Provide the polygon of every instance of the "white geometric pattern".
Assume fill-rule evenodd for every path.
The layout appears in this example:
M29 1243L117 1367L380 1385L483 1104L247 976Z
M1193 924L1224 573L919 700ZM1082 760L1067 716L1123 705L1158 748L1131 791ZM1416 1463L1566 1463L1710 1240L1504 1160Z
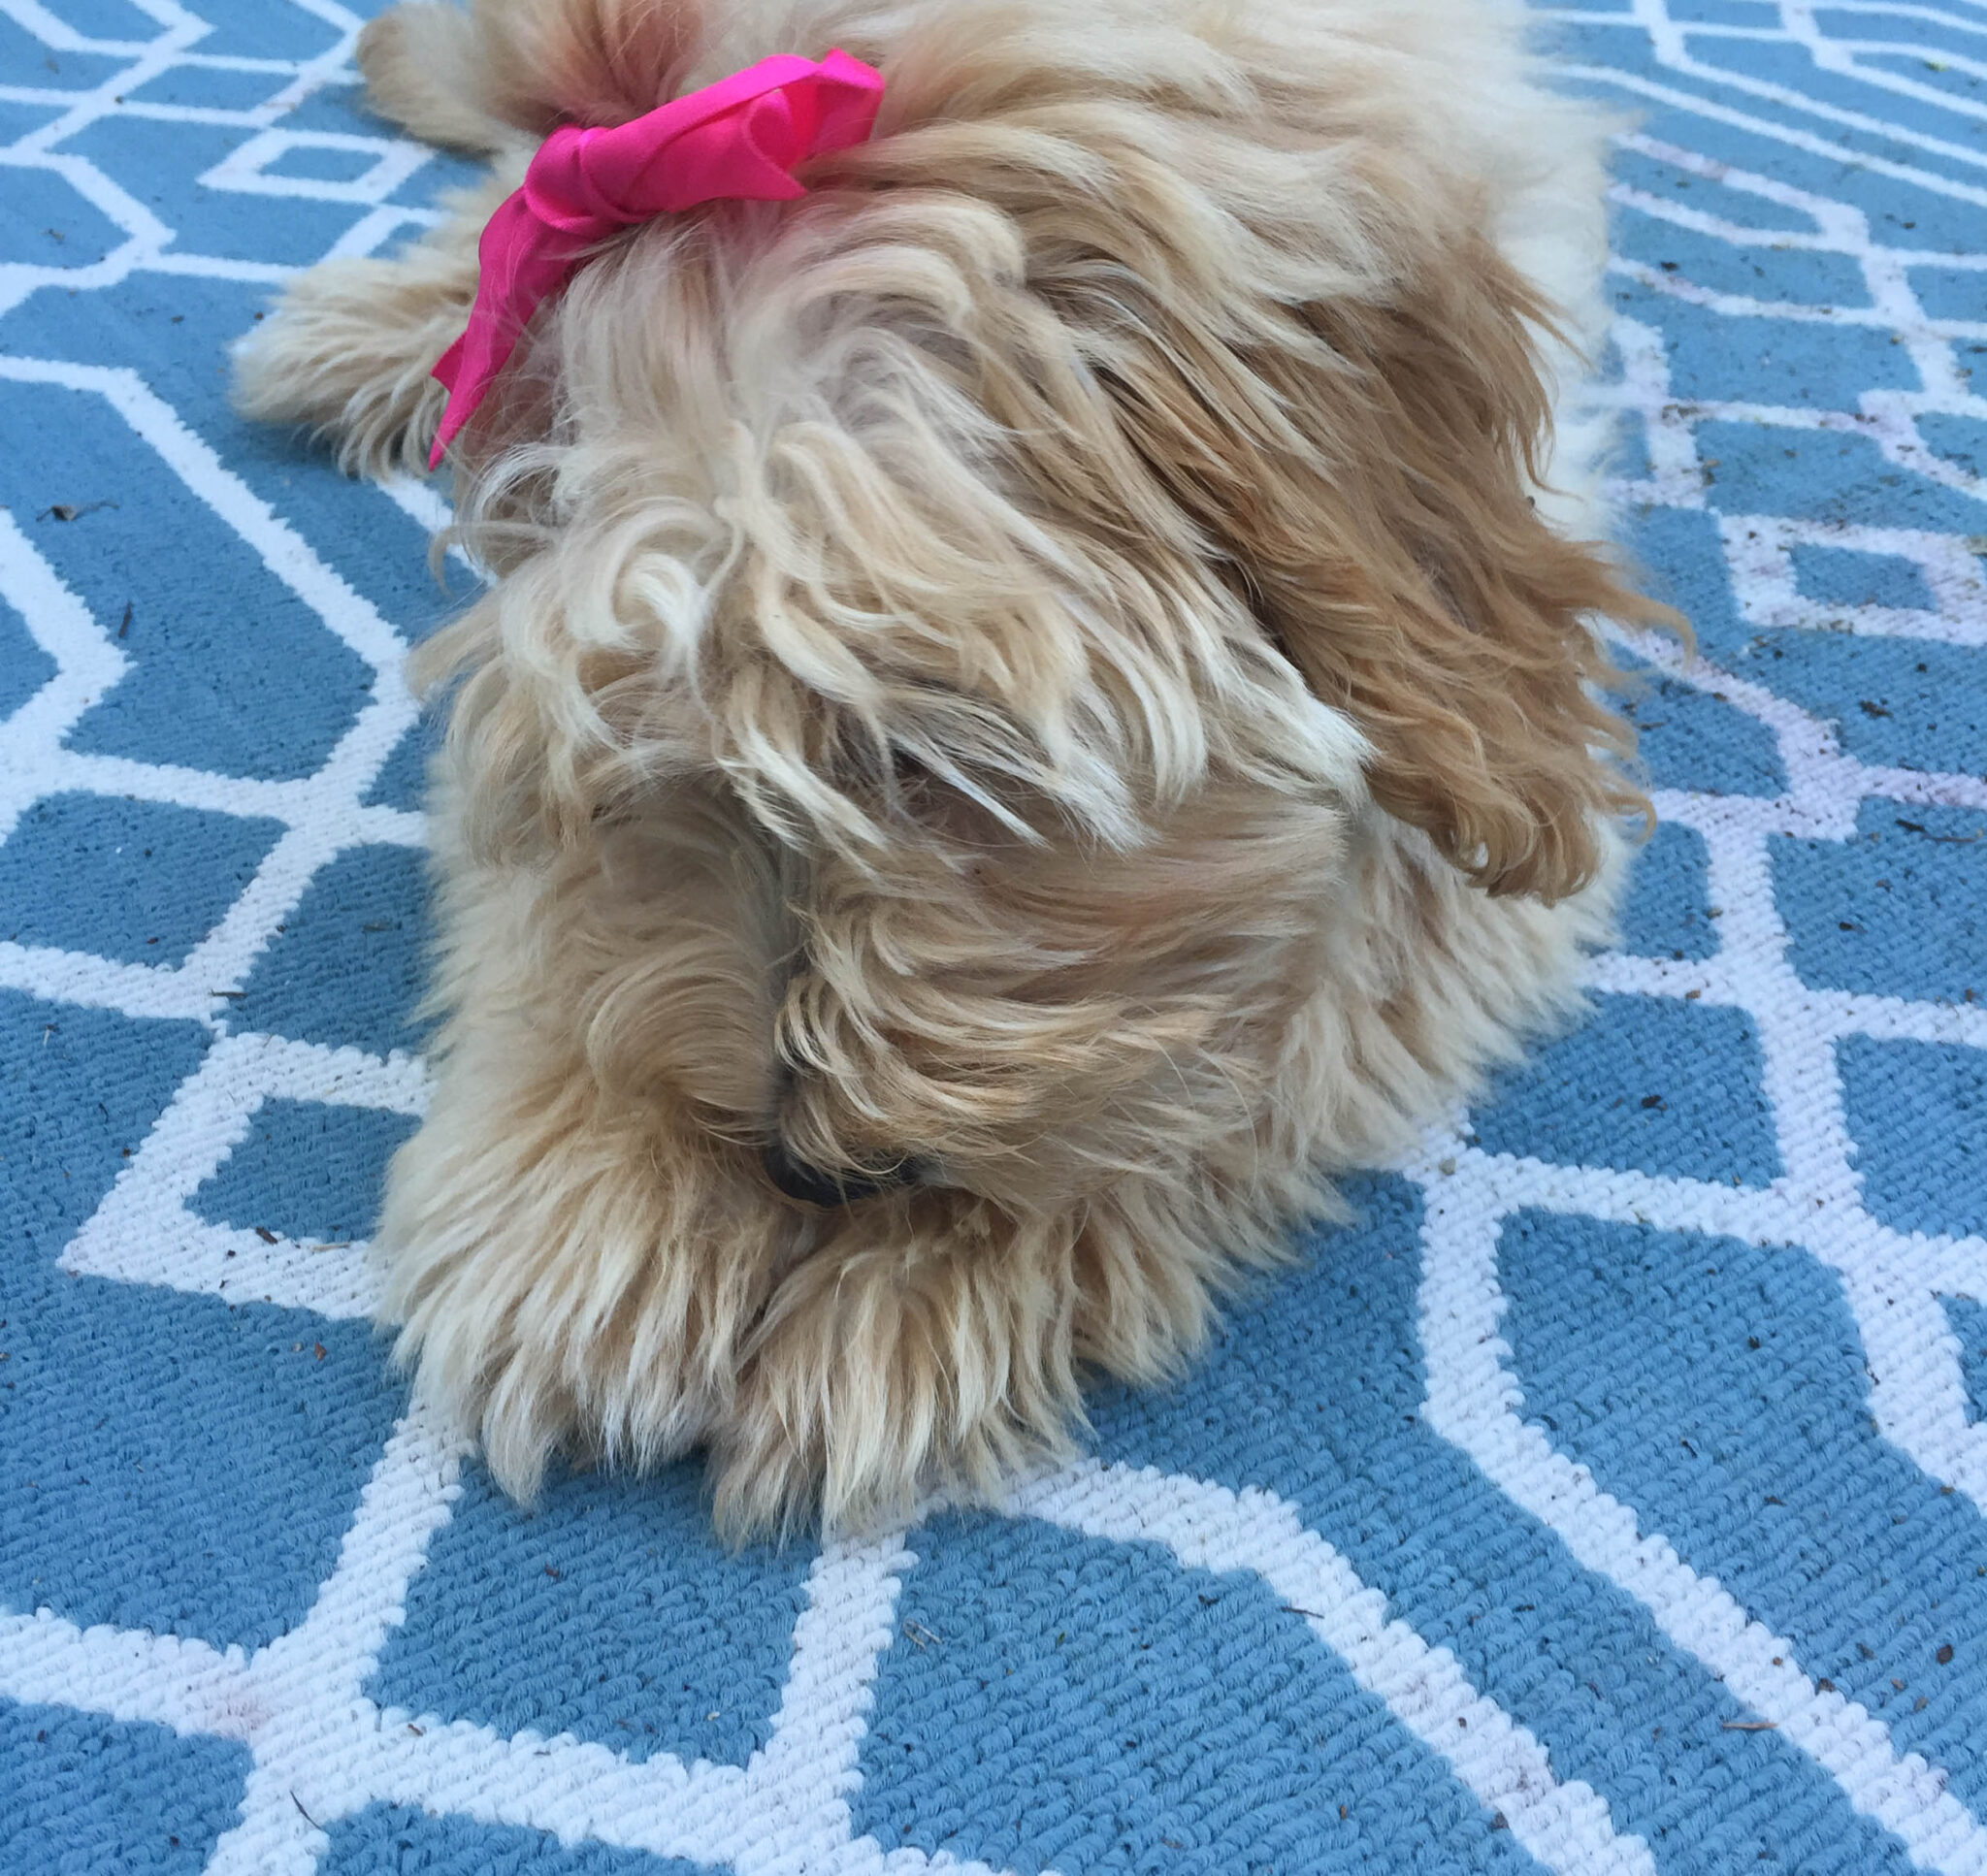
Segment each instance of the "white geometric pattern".
M1829 724L1742 672L1635 649L1770 728L1788 781L1777 797L1659 792L1659 814L1704 839L1718 948L1700 962L1613 954L1596 961L1597 988L1743 1010L1756 1026L1782 1173L1762 1188L1486 1153L1458 1121L1406 1171L1427 1193L1419 1311L1430 1425L1817 1763L1925 1869L1987 1873L1987 1830L1950 1792L1945 1770L1896 1745L1883 1722L1810 1675L1792 1647L1528 1421L1500 1325L1499 1228L1520 1207L1719 1234L1817 1258L1840 1275L1867 1352L1871 1414L1915 1465L1987 1512L1987 1425L1973 1418L1942 1297L1987 1298L1987 1240L1894 1230L1865 1209L1835 1049L1847 1036L1987 1047L1987 1006L1809 988L1794 973L1768 854L1774 836L1845 840L1866 798L1987 811L1987 780L1856 760ZM825 1549L813 1566L769 1741L742 1766L620 1753L375 1705L364 1690L461 1486L462 1443L412 1411L380 1451L338 1557L302 1624L253 1653L139 1630L80 1629L49 1610L0 1612L0 1695L243 1742L254 1759L239 1816L205 1865L218 1876L306 1876L330 1842L325 1827L378 1798L760 1873L984 1868L859 1835L851 1804L873 1687L920 1534ZM419 846L419 817L366 799L414 717L399 674L406 639L130 368L0 354L0 383L55 384L94 397L370 669L370 695L318 769L297 780L260 780L70 749L73 728L131 669L116 631L62 584L21 523L0 510L0 588L57 671L7 723L0 744L0 841L38 799L71 791L273 820L283 830L226 913L177 966L152 966L36 944L0 941L0 987L133 1017L190 1019L215 1039L61 1257L71 1272L356 1316L370 1306L359 1245L309 1245L202 1220L186 1204L272 1098L418 1113L425 1084L418 1060L232 1028L228 1012L276 931L331 861L357 845ZM0 12L49 50L115 62L90 88L0 84L0 101L54 113L0 150L0 168L56 175L121 232L106 256L79 267L0 261L0 314L49 284L90 292L149 272L273 284L289 266L181 251L176 231L70 145L112 118L244 133L198 180L209 190L364 207L331 251L370 253L427 219L389 198L428 158L406 139L285 128L284 119L327 87L348 84L355 15L329 0L293 1L337 31L336 43L302 60L202 55L207 21L174 0L133 0L155 32L95 38L37 0L0 0ZM1549 1871L1654 1873L1650 1848L1615 1824L1605 1793L1554 1772L1545 1746L1413 1629L1278 1495L1088 1461L1022 1489L1011 1509L1100 1539L1160 1543L1183 1569L1254 1571ZM1786 212L1784 227L1739 223L1623 183L1619 207L1745 253L1819 252L1853 263L1868 305L1840 307L1714 291L1662 266L1617 260L1621 279L1716 317L1862 326L1895 337L1919 388L1865 390L1847 409L1673 397L1664 334L1642 318L1618 319L1619 400L1643 420L1649 472L1621 488L1627 505L1707 511L1706 423L1867 437L1896 469L1983 501L1987 479L1935 449L1919 427L1928 416L1987 420L1959 348L1987 339L1987 318L1928 315L1911 284L1917 267L1987 277L1987 257L1878 242L1863 209L1636 132L1624 150ZM1580 78L1808 153L1842 157L1844 133L1882 139L1865 172L1987 209L1987 154L1911 124L1918 106L1987 123L1987 107L1900 72L1899 59L1986 77L1987 11L1908 5L1774 6L1772 25L1680 23L1654 0L1624 13L1552 12L1564 23L1639 28L1665 79L1580 62ZM1758 632L1815 631L1987 649L1980 541L1948 532L1716 510L1740 614ZM1931 606L1826 605L1799 590L1794 552L1810 546L1901 558L1919 567ZM1704 57L1706 44L1791 47L1869 94L1858 109ZM268 99L242 110L141 102L126 95L187 69L267 77ZM281 172L299 149L350 155L357 175L329 182ZM388 493L423 521L436 515L424 490Z

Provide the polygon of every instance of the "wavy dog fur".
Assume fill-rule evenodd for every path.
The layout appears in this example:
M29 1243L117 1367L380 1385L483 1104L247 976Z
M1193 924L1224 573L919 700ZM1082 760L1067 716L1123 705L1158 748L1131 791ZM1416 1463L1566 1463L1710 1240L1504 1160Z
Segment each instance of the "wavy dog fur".
M1594 615L1654 619L1596 543L1598 426L1561 416L1599 324L1601 129L1529 75L1515 15L1493 0L486 0L401 7L367 29L360 56L375 105L418 134L494 155L493 179L405 255L314 269L237 352L244 409L326 430L355 470L419 466L441 405L426 369L468 316L479 224L551 123L615 123L771 52L845 49L883 68L889 88L874 141L813 164L799 202L711 205L611 241L542 311L455 450L458 533L495 583L419 657L419 678L454 699L435 784L441 1026L432 1111L393 1165L378 1243L389 1310L423 1385L478 1430L499 1479L529 1496L552 1451L640 1467L706 1446L723 1527L862 1526L935 1486L981 1495L1070 1439L1087 1373L1158 1381L1190 1356L1236 1274L1281 1258L1291 1220L1328 1206L1331 1171L1375 1162L1575 1001L1580 949L1606 938L1631 813ZM761 1170L771 1144L830 1177L917 1176L833 1210L784 1198Z

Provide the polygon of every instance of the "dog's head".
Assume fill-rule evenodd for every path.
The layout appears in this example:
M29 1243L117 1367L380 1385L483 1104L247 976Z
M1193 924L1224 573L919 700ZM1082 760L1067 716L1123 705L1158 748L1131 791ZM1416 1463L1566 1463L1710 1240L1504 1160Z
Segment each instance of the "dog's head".
M1136 8L1102 32L1068 10L994 5L810 18L799 40L641 26L655 11L602 0L554 13L573 46L533 49L570 117L608 122L770 49L839 44L883 67L890 86L874 142L815 165L799 203L720 206L644 227L582 268L466 438L466 530L505 577L438 654L466 671L454 727L473 843L527 852L572 881L590 1045L603 1078L696 1102L714 1133L832 1187L925 1176L1023 1209L1248 1129L1294 1010L1319 981L1353 818L1370 798L1488 893L1563 897L1594 874L1606 821L1642 803L1608 759L1624 735L1590 693L1609 673L1585 617L1646 613L1596 545L1563 538L1536 507L1552 315L1499 248L1515 140L1418 93L1408 27L1303 43L1312 26L1153 23ZM1593 153L1558 130L1543 146L1583 165Z

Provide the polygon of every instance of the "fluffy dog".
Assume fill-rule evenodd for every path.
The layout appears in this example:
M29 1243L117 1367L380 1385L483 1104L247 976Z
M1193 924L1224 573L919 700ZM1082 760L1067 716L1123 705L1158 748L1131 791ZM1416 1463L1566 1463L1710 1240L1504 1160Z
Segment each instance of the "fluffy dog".
M492 178L403 256L315 268L237 354L242 408L328 431L354 470L422 469L443 402L429 368L466 324L483 223L555 124L616 125L767 54L846 49L888 81L873 138L804 168L802 200L717 204L649 221L603 244L540 311L452 454L458 537L492 577L483 597L418 655L417 679L452 698L434 798L440 932L433 1107L392 1167L378 1240L387 1308L422 1386L478 1432L497 1478L528 1497L552 1451L639 1467L705 1446L723 1528L867 1524L935 1487L976 1496L1069 1441L1090 1373L1157 1382L1192 1353L1223 1285L1283 1256L1292 1220L1330 1208L1329 1174L1385 1159L1575 1000L1581 948L1607 938L1634 791L1593 620L1653 617L1597 543L1597 425L1565 416L1600 321L1603 126L1540 86L1499 0L481 0L390 12L360 42L373 104L419 137L493 155Z

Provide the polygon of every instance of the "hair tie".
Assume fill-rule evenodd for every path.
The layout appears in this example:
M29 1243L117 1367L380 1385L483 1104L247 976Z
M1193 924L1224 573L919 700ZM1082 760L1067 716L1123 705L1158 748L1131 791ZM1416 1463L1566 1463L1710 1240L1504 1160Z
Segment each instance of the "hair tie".
M787 200L806 193L791 172L807 158L861 144L870 133L884 88L880 73L838 49L819 62L779 54L613 128L559 127L546 139L530 162L522 187L499 205L480 236L478 287L465 332L440 357L432 373L450 392L429 461L432 469L483 398L539 303L562 288L590 246L620 228L718 199Z

